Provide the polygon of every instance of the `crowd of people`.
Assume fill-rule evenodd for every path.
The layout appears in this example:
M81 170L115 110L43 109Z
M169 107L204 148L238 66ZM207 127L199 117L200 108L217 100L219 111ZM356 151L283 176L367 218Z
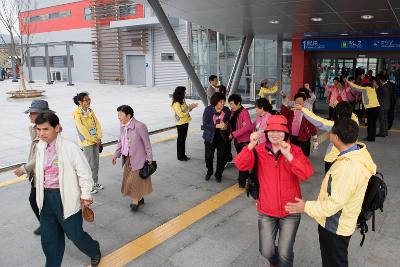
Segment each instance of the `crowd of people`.
M323 266L348 266L347 250L350 238L356 228L356 223L369 178L376 173L376 166L365 144L358 141L360 113L356 115L355 107L360 100L366 111L368 127L367 141L375 141L375 136L387 136L390 125L390 115L394 108L393 89L383 74L376 80L364 80L360 86L350 77L335 78L333 86L327 86L330 118L326 119L314 114L313 107L316 97L308 82L291 97L279 90L279 82L268 88L268 79L262 82L259 98L255 102L255 118L253 122L249 112L242 104L243 100L239 94L227 95L227 88L218 84L217 76L211 75L209 79L210 84L206 91L209 104L203 111L202 124L204 146L205 180L209 181L213 175L218 183L222 181L224 170L232 159L238 169L238 186L245 189L250 171L256 170L259 183L259 196L257 202L260 253L268 260L271 266L293 266L295 239L303 211L318 222L318 231ZM18 177L26 173L31 182L30 205L40 225L33 233L40 235L47 267L61 266L65 244L64 237L65 233L82 252L90 257L92 266L98 266L101 258L100 244L82 229L82 207L89 207L93 202L92 196L105 188L99 181L99 155L103 149L101 124L91 107L91 98L87 92L82 92L72 98L77 107L72 114L78 134L77 144L62 138L59 118L45 100L34 100L27 111L32 125L29 129L32 140L28 162L14 172ZM144 178L140 175L140 170L147 163L154 160L147 126L134 117L134 110L129 105L121 105L116 110L120 125L119 141L112 159L113 166L121 156L123 171L121 194L131 199L129 209L135 213L144 202L144 196L152 192L151 176ZM325 156L325 174L317 201L306 201L302 199L300 183L309 179L314 175L314 169L309 158L311 150L318 150L317 129L329 132L330 143ZM178 86L173 93L171 106L177 129L176 159L185 162L191 159L186 153L186 141L191 120L190 112L199 106L185 101L186 87ZM271 96L280 94L284 100L280 110L273 109ZM376 135L376 121L379 117L381 133ZM233 143L237 156L233 159L231 148ZM217 150L216 165L214 169L214 156Z

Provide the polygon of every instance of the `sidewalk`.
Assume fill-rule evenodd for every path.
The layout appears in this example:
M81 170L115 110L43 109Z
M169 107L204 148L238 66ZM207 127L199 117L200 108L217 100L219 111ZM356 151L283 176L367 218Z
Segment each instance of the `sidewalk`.
M78 137L75 126L72 119L72 113L76 107L72 100L73 96L77 93L85 91L89 92L92 102L92 107L96 115L100 121L103 129L103 142L117 139L119 134L119 122L117 118L117 107L123 104L127 104L133 107L135 114L135 118L147 124L149 131L171 126L175 125L173 113L170 107L171 101L169 95L173 93L174 88L156 88L97 84L89 84L79 83L74 86L69 86L65 83L56 83L52 85L46 85L44 81L31 84L32 89L46 89L45 96L40 98L48 101L51 109L55 111L60 118L61 125L63 126L63 136L68 139L76 141ZM18 83L13 83L9 80L0 82L0 129L2 129L2 137L0 140L0 146L3 150L0 154L0 167L26 161L28 154L30 143L30 139L28 129L30 123L28 115L23 113L30 105L32 99L10 99L5 92L18 89ZM190 102L195 102L199 103L199 108L194 110L191 114L195 121L201 118L203 109L201 101L190 100Z

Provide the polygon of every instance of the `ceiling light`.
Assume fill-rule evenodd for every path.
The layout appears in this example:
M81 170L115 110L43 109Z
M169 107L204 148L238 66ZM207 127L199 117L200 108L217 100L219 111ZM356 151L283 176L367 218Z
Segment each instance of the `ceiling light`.
M304 34L305 37L312 37L312 34Z
M390 34L387 32L382 32L378 34L385 35Z
M374 16L372 15L362 15L361 18L365 20L369 20L374 18Z
M348 36L350 34L346 33L342 33L339 35L344 36Z
M270 20L269 23L272 24L279 24L279 21L277 20Z
M314 17L310 19L315 22L320 22L324 20L320 17Z

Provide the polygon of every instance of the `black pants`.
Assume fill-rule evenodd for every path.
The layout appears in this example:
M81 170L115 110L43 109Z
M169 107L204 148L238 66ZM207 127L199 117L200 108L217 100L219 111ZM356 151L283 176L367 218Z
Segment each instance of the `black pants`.
M325 160L325 174L328 172L333 163L334 162L326 162Z
M292 144L299 146L302 150L305 156L306 154L307 158L310 154L310 139L309 139L306 141L299 141L297 137L298 136L291 136L291 138L290 139Z
M216 142L211 143L205 142L205 158L207 170L207 174L212 175L214 172L213 163L215 150L217 149L217 166L215 174L216 177L221 177L226 163L227 154L226 149L227 151L227 143L221 139Z
M379 115L380 109L380 107L376 107L374 108L369 108L366 110L367 114L367 140L370 141L375 141L376 133L376 125L377 119Z
M318 225L318 229L320 246L322 262L322 267L348 267L348 247L351 236L341 236L330 232L324 228Z
M229 162L233 160L232 152L232 148L231 141L233 140L228 140L226 143L227 146L226 151L226 161Z
M38 208L36 200L36 189L34 185L34 181L32 178L31 183L31 189L30 193L29 198L30 205L35 215L40 222L39 208L38 210Z
M335 109L333 107L329 106L329 112L328 110L329 114L328 112L329 116L328 119L331 120L333 119L334 115L334 113Z
M250 171L239 171L239 173L238 182L241 187L244 187L248 178L249 172ZM237 143L239 144L235 144L235 148L238 155L241 152L244 147L248 145L248 143Z
M392 105L389 110L388 113L388 130L392 128L394 119L395 111L395 105Z
M177 131L178 135L177 140L177 158L179 159L183 159L186 157L185 150L185 144L187 136L189 123L184 123L186 124L178 125L177 126Z

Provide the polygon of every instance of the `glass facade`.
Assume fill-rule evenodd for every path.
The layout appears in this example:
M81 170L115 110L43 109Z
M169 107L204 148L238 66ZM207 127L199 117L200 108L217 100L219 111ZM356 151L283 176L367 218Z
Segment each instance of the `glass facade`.
M208 87L208 77L213 74L218 76L221 85L227 85L242 41L241 37L228 36L198 25L192 25L192 63L199 78L204 87ZM282 45L281 72L277 76L278 68L278 42L274 40L255 38L248 54L238 89L238 92L245 98L250 98L252 89L256 95L258 93L262 79L268 79L272 85L277 79L282 81L282 88L289 91L290 85L291 53L291 42L282 41Z

